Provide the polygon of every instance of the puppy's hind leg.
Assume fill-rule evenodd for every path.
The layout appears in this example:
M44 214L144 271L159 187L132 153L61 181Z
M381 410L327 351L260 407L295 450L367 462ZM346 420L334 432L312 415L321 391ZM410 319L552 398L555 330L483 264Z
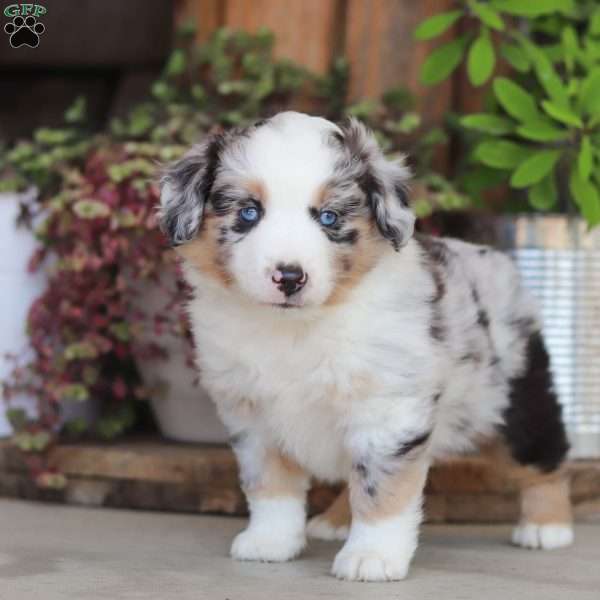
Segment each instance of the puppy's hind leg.
M326 540L344 540L347 538L351 522L351 514L349 498L349 491L346 486L325 512L311 518L307 526L307 533L309 537Z
M521 493L521 519L513 533L512 540L514 544L527 548L552 549L570 545L573 541L573 532L568 480L562 468L569 446L561 416L561 408L553 388L549 358L539 331L530 335L525 350L526 363L522 374L509 381L510 396L501 431L508 450L505 454L507 462L511 464L509 472L518 482Z
M527 548L548 550L571 545L574 539L568 481L563 474L557 472L550 475L534 474L523 478L521 482L521 521L513 531L512 542L516 545Z

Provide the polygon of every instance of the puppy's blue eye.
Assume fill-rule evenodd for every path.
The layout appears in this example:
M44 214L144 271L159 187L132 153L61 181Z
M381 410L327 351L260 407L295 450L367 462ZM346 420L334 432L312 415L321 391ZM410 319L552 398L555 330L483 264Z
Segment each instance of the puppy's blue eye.
M326 227L330 227L334 225L337 221L338 217L336 213L332 211L326 210L321 212L319 216L319 220L322 225Z
M241 218L245 221L250 223L255 222L259 219L259 212L257 208L252 206L246 207L241 209L239 213Z

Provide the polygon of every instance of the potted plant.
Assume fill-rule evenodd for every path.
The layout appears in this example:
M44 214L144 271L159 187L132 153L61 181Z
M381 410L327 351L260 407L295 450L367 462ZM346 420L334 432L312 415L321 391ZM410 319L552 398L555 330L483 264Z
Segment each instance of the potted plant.
M471 196L475 205L485 206L489 188L511 189L505 207L515 215L498 217L484 228L488 237L513 253L526 281L540 299L559 392L562 397L576 455L598 455L600 451L600 412L597 399L600 392L600 373L592 366L598 363L600 331L600 149L600 8L595 0L539 0L530 3L517 0L471 0L457 3L457 10L433 16L416 29L417 39L434 38L462 20L464 33L435 49L423 65L422 82L433 85L447 77L464 61L468 78L476 88L488 84L484 112L462 116L459 121L464 131L464 160L458 166L457 185ZM483 219L475 220L481 232ZM505 64L497 71L498 62Z

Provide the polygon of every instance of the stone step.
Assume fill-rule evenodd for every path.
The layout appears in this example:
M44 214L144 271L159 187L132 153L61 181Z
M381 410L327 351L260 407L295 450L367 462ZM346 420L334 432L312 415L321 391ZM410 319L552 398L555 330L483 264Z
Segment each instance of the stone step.
M228 447L215 445L176 444L157 439L134 439L110 444L92 443L63 444L53 448L49 455L50 464L66 475L69 482L64 490L50 490L37 488L29 477L19 452L6 440L0 442L0 496L50 501L71 504L172 511L242 515L246 513L245 500L239 487L235 457ZM509 522L517 519L518 509L515 485L506 476L497 473L489 462L478 456L466 456L452 459L431 468L426 491L425 513L429 522ZM576 517L581 520L600 519L600 460L579 460L567 464L571 479L571 491ZM310 513L325 510L340 489L333 486L315 484L309 496Z

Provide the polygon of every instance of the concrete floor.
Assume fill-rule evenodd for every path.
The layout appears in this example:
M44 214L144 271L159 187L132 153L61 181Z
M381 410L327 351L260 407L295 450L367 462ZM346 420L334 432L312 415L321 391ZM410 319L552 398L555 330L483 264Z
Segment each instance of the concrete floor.
M242 520L229 518L80 508L5 500L0 499L0 600L134 600L284 600L299 599L440 600L491 600L513 598L517 600L600 600L600 523L577 526L577 544L571 549L542 553L512 548L506 542L510 528L503 526L426 526L409 578L401 583L373 584L339 582L327 573L339 543L312 542L300 560L284 564L235 563L226 556L231 537L244 525Z

